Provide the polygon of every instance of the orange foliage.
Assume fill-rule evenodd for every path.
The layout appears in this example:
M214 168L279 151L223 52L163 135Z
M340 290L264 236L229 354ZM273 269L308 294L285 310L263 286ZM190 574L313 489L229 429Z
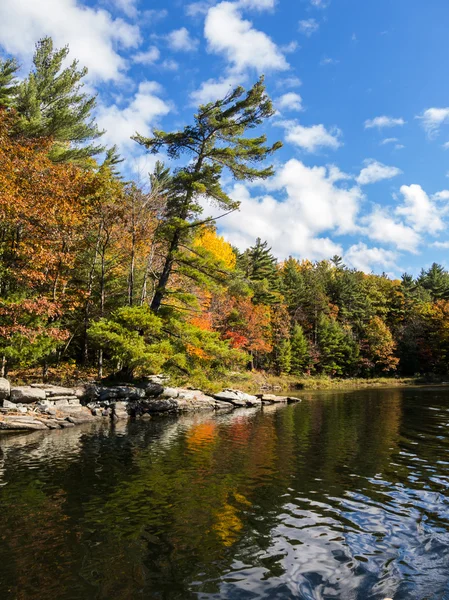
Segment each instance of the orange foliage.
M194 242L194 246L203 248L209 252L227 268L231 270L235 268L236 262L236 257L231 245L221 236L218 236L214 229L203 227L198 236Z

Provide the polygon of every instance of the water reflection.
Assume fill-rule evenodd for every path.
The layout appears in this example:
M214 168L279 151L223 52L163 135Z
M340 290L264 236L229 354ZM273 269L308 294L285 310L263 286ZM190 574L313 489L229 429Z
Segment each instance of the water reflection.
M119 422L115 427L96 426L0 437L0 597L24 600L100 598L210 599L291 598L312 599L449 598L449 509L446 495L449 479L448 390L397 390L304 395L302 404L234 412L212 418L209 414L157 419L144 423Z

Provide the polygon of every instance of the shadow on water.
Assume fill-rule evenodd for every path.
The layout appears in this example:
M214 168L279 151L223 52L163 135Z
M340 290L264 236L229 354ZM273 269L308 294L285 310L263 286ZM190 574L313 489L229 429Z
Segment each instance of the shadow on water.
M275 599L438 599L449 598L449 509L446 494L449 482L449 389L402 389L302 394L302 404L213 416L201 414L171 418L156 418L146 423L118 423L115 427L89 426L59 431L0 437L0 597L5 600L90 599Z

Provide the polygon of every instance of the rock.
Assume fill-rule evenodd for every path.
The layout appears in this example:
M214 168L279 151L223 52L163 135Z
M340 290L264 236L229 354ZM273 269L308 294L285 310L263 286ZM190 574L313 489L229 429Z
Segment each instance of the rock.
M68 400L69 406L81 406L80 400L77 398L72 398Z
M76 425L95 421L97 419L91 414L81 414L83 415L72 416L72 415L67 417L66 419L67 421Z
M142 403L142 412L145 410L150 413L165 412L173 412L178 410L178 404L177 400L171 399L156 399ZM138 407L136 407L139 413Z
M4 399L3 402L3 408L12 409L16 409L17 405L14 403L8 400Z
M194 410L215 410L216 406L216 402L214 398L205 394L199 390L186 390L180 389L178 398L173 400L177 405L177 411Z
M99 395L99 401L109 400L120 399L136 400L145 397L145 390L134 386L121 385L121 386L108 387L104 387L100 388Z
M6 421L0 421L0 430L25 431L44 430L48 429L46 425L38 421L28 422L16 420Z
M259 398L261 399L263 403L284 403L288 402L288 397L274 395L272 394L264 394Z
M72 388L65 387L47 384L31 384L30 388L31 387L37 389L42 389L45 393L47 397L58 397L75 396L75 390Z
M5 378L0 378L0 401L3 400L9 400L10 396L10 382Z
M154 375L148 376L145 378L148 382L153 383L160 384L158 385L163 385L168 383L170 379L170 376L165 374L157 374L159 375Z
M152 418L150 414L146 413L142 414L140 418L146 420L148 420Z
M41 407L45 408L52 407L56 406L54 401L45 399L46 400L41 400L37 403L37 407L39 408Z
M214 399L221 401L228 402L236 406L244 407L245 406L259 406L262 404L261 400L255 396L247 394L238 390L229 389L225 389L225 390L214 395Z
M11 389L10 400L15 403L19 403L28 404L37 402L41 400L45 400L46 396L45 391L39 388L35 388L28 386L19 386L17 387L12 387Z
M66 399L62 399L58 400L55 400L54 402L54 406L58 409L62 407L68 407L69 405L69 401Z
M287 397L287 402L290 403L297 403L302 402L302 399L297 397Z
M179 391L177 388L165 387L164 387L162 392L161 395L162 398L177 398L179 395Z
M68 421L62 421L64 422L59 422L60 427L64 429L67 428L74 427L75 425L75 423Z
M164 387L159 383L155 382L150 382L144 386L144 393L145 397L150 398L156 397L160 396L163 392L164 391Z
M233 410L233 406L231 403L218 400L215 400L215 409L218 410Z

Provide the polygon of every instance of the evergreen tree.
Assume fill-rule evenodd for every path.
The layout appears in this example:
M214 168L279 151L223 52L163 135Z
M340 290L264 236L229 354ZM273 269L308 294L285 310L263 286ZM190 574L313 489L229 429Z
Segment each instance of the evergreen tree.
M250 138L244 137L245 132L254 128L275 113L272 104L266 93L262 77L246 94L242 87L238 87L220 100L200 107L192 125L188 125L181 131L171 133L155 130L151 139L138 135L133 138L155 155L164 148L171 159L179 159L184 152L194 158L186 166L177 170L172 177L171 192L168 197L164 225L159 231L167 246L164 264L159 275L157 287L151 306L154 311L158 311L167 293L168 283L174 267L179 249L189 241L191 228L201 223L198 219L202 212L201 199L205 196L212 198L221 210L229 212L238 209L238 202L232 200L221 187L221 175L225 168L238 180L266 179L273 174L273 168L269 166L262 167L252 166L262 162L281 146L280 142L266 146L266 135Z
M8 59L4 60L0 60L0 107L11 107L14 103L15 96L17 91L17 83L16 74L19 68L18 62L14 59Z
M287 338L282 340L277 344L275 346L273 351L274 353L274 362L275 370L277 375L288 374L291 370L291 361L292 357L291 352L291 341Z
M302 327L298 323L294 327L291 337L291 367L290 372L295 375L301 375L308 368L310 360L310 353L308 341L304 334Z
M328 317L322 316L318 325L318 344L320 355L320 368L323 373L333 375L349 375L353 374L358 358L358 347L349 332L345 331L338 322Z
M251 283L254 290L254 295L253 299L254 303L273 304L279 301L279 277L277 269L277 260L271 253L271 248L269 248L267 242L263 242L258 237L255 245L244 252L239 258L239 265Z
M76 161L80 163L104 150L102 146L91 143L102 135L91 116L96 104L96 98L82 91L82 81L87 73L87 68L78 69L78 61L74 60L68 67L63 68L63 64L69 53L68 46L54 51L52 39L46 36L37 43L33 61L33 69L29 76L18 87L15 105L20 116L19 127L20 133L30 138L49 137L55 142L49 155L54 162Z
M449 273L440 265L434 262L431 267L426 271L423 268L416 282L422 287L430 292L434 300L441 299L445 299L449 298Z

